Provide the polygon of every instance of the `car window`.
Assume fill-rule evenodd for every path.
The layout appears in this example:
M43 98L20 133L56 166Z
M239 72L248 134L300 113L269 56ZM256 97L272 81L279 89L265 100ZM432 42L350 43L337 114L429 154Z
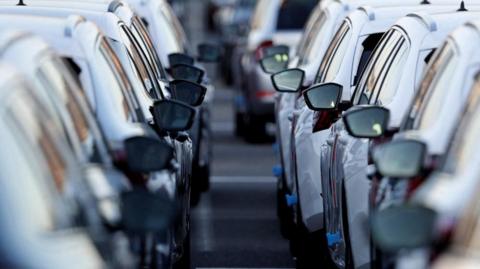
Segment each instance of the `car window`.
M318 1L315 0L282 0L281 3L278 15L277 24L277 30L301 30L304 26L308 18L310 13L314 8Z
M49 230L57 228L60 223L56 223L59 219L54 212L56 207L62 207L66 204L59 205L55 203L54 198L59 197L68 198L71 194L71 190L67 187L69 179L69 169L73 156L68 154L64 143L66 138L61 136L59 132L60 127L49 117L47 111L44 111L39 103L30 91L23 90L17 92L15 97L10 99L3 117L10 133L18 148L22 153L16 152L12 152L12 157L15 153L22 154L26 164L23 168L21 163L17 163L18 168L23 176L32 176L35 180L31 179L42 193L35 193L31 188L27 191L29 195L27 199L34 199L38 205L34 205L36 210L29 212L39 218L44 218L38 220L44 222L45 228ZM47 206L49 212L41 212L46 210ZM40 180L45 178L45 182Z
M167 75L165 70L154 48L153 43L144 24L138 16L134 16L132 19L132 32L138 40L140 40L143 42L139 42L146 55L151 66L153 67L157 77L163 80L167 81Z
M155 87L156 83L156 79L149 70L149 65L144 56L142 52L137 47L135 39L126 25L121 25L122 32L120 31L122 37L122 41L125 45L131 62L132 68L136 70L136 73L142 83L145 90L149 98L156 98L156 91Z
M98 56L97 59L97 68L103 70L102 75L103 80L107 82L109 87L109 91L112 102L115 106L117 112L119 112L118 116L122 119L126 121L135 120L131 109L132 108L131 103L128 99L128 95L127 91L124 87L125 80L122 79L120 73L115 72L114 70L118 70L116 65L120 63L115 62L115 58L110 57L111 52L107 43L102 41L99 48L96 52Z
M170 7L167 5L160 7L160 10L162 13L166 21L170 26L168 29L164 29L165 31L172 32L173 38L176 44L177 44L177 48L179 51L183 51L184 49L185 44L184 43L186 39L185 34L182 27L179 23Z
M385 73L377 84L379 94L375 103L382 105L386 105L390 103L393 99L397 91L405 64L408 57L409 46L408 42L403 38L399 43L394 53L393 57L386 66Z
M441 49L437 58L427 69L419 90L420 92L412 108L412 112L408 114L414 119L412 128L421 130L430 128L438 118L438 116L451 87L452 78L458 63L458 58L454 50L453 44L448 41ZM417 111L418 115L414 116Z
M48 87L55 90L57 95L62 98L65 103L72 120L73 125L78 137L83 144L92 136L91 130L83 113L80 105L77 99L73 96L72 91L71 84L67 80L62 74L58 72L59 68L58 63L54 63L53 59L49 59L42 62L39 69L39 76L41 81Z
M252 30L256 30L262 27L267 9L268 9L271 2L270 0L259 0L255 8L251 23L251 28Z
M379 82L387 69L390 62L396 51L398 51L400 44L405 41L405 39L400 31L396 29L392 29L383 36L378 46L374 50L372 55L368 61L364 71L359 80L353 99L354 104L368 104L372 98L374 92L378 92L381 83Z
M315 42L318 38L325 38L324 33L326 29L324 26L327 19L325 12L322 12L309 30L305 38L302 40L298 49L299 64L302 65L308 64L308 62L313 59L311 58L316 54L314 53L317 48L314 48Z
M383 33L375 33L377 34L372 34L367 37L362 43L362 52L359 60L358 67L353 78L352 85L353 86L357 85L358 81L358 79L361 75L365 69L366 65L372 54L375 48L382 38L383 37ZM352 74L354 73L353 71Z
M478 147L477 147L480 135L480 74L477 73L474 84L469 95L467 107L460 124L458 128L460 131L455 133L452 143L448 151L442 170L448 173L456 173L456 171L463 171L468 166L475 155L478 154Z
M319 71L317 75L317 83L328 82L333 81L339 70L348 48L348 44L351 38L350 24L346 19L342 24L331 42L324 58L322 61Z

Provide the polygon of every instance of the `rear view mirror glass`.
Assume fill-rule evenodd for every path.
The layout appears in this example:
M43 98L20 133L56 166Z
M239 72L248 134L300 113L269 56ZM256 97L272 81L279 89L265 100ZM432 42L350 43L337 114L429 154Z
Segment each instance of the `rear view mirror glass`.
M171 68L171 73L172 77L176 80L185 80L190 81L196 83L201 83L203 79L204 74L203 70L191 65L181 64L179 64L172 67Z
M206 63L216 62L220 61L222 52L222 50L219 46L210 44L201 44L197 46L198 52L198 60L201 62L208 62Z
M305 101L307 105L311 110L318 111L332 110L337 108L337 106L341 98L343 89L341 85L334 83L325 83L323 84L315 85L305 91L304 95Z
M136 189L122 194L121 201L121 210L123 226L128 232L139 233L146 233L151 232L155 233L164 232L170 228L173 223L178 212L178 206L173 199L171 199L165 194L153 193L144 189Z
M195 113L195 109L188 105L177 101L169 100L161 100L155 102L152 109L152 112L156 126L162 131L173 132L185 131L191 128L194 119Z
M201 105L205 97L207 91L206 87L199 84L184 80L175 80L170 83L170 88L171 98L190 105L193 106L197 106Z
M286 55L288 59L289 53L289 47L285 45L275 45L277 46L272 46L266 47L262 49L262 53L263 57L267 57L275 55Z
M359 138L375 138L379 137L383 135L388 126L389 118L390 114L389 110L382 107L376 106L357 106L344 113L343 120L347 130L351 136Z
M274 74L284 70L288 67L288 60L289 62L288 54L275 54L275 55L264 57L260 62L260 64L264 72L268 74Z
M189 65L193 65L194 63L194 58L182 53L173 53L168 55L168 59L169 61L170 67L181 64Z
M127 139L124 141L127 159L128 170L132 172L145 173L149 173L163 170L167 167L173 158L174 149L168 144L154 137L149 137L140 136Z
M414 177L420 174L424 164L426 152L426 144L416 140L406 140L396 140L379 146L375 148L373 153L375 165L379 173L384 176L399 178L407 178Z
M374 213L372 217L372 237L376 245L382 250L386 252L393 253L403 249L408 250L428 246L434 242L434 239L437 215L433 210L420 206L406 205L390 207Z
M296 68L294 69L289 69L279 72L275 74L271 77L273 85L276 90L280 92L297 92L301 87L303 83L305 74L303 70Z

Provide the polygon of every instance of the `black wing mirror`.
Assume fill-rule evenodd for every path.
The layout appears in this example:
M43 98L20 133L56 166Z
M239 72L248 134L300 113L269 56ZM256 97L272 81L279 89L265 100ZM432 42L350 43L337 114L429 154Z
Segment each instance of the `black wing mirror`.
M396 140L391 142L377 146L373 152L373 158L377 171L384 176L398 178L411 178L420 175L423 169L427 150L427 147L425 143L416 140L406 139Z
M178 206L175 201L165 194L152 193L144 189L136 189L122 194L121 201L122 226L129 232L138 233L146 233L150 232L154 233L165 232L171 227L178 213Z
M344 113L343 118L344 123L349 134L354 137L361 138L375 138L383 136L388 127L389 120L390 114L389 110L385 108L377 106L362 105L354 107Z
M194 63L194 58L188 55L181 53L173 53L168 55L168 59L169 61L170 67L181 64L189 65L193 65Z
M304 95L305 101L307 105L311 110L318 111L322 111L335 110L340 102L342 95L343 88L341 85L334 83L324 83L322 84L315 85L305 91Z
M173 132L178 132L185 131L191 128L195 115L195 109L188 105L177 101L169 100L160 100L155 102L153 106L151 111L156 125L160 131Z
M413 205L401 205L403 206L390 207L384 210L379 211L373 214L371 225L372 237L377 247L386 252L390 253L394 253L398 251L419 248L429 246L434 242L435 236L437 214L432 210L424 207Z
M124 142L127 158L127 162L128 170L132 172L145 173L160 171L166 168L170 163L174 156L174 151L173 147L155 137L138 136L127 139Z
M282 92L291 93L298 92L302 86L304 80L305 74L303 70L296 68L292 69L288 69L277 73L271 76L272 82L274 87L278 92Z
M205 72L201 69L191 65L182 64L178 64L171 67L170 70L172 77L176 80L185 80L190 81L196 83L201 83L203 79Z
M204 100L207 90L207 88L199 84L184 80L175 80L170 83L170 88L171 98L190 105L193 106L197 106L201 105Z
M222 54L222 49L218 45L208 44L201 44L197 46L198 54L198 61L203 62L209 63L216 62L220 61Z
M288 68L289 58L288 54L276 54L269 56L265 57L260 60L260 64L262 68L263 71L268 74L274 74L284 70Z

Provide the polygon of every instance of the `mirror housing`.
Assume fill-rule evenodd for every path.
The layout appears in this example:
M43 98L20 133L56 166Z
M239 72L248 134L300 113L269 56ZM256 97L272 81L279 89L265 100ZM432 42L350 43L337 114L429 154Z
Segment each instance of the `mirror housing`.
M196 113L194 108L184 103L172 100L157 100L153 105L151 112L153 116L156 127L161 131L170 132L177 132L189 130L191 127Z
M123 228L129 232L144 234L150 232L157 233L167 231L173 224L178 212L178 206L175 201L165 194L153 193L143 189L132 189L134 190L123 193L121 197L121 211Z
M388 127L389 120L390 116L390 111L384 107L367 105L359 105L361 106L356 106L350 109L343 114L343 121L345 125L347 132L352 136L358 138L377 138L383 136Z
M377 171L384 176L396 178L411 178L420 175L423 169L427 150L427 145L421 141L408 139L402 139L400 140L394 140L388 143L383 144L376 147L373 152L373 158Z
M398 251L425 247L431 245L435 239L435 235L437 215L434 211L428 208L416 205L402 205L400 206L393 206L374 213L372 217L371 228L372 238L376 246L383 251L390 253L394 253Z
M265 57L260 60L260 64L263 71L268 74L274 74L284 70L288 68L289 59L288 54L276 54L269 56Z
M207 44L201 44L197 46L198 56L198 61L207 63L211 63L220 61L222 53L222 51L221 47L217 45Z
M191 65L182 64L173 65L170 69L171 76L176 80L185 80L190 81L196 83L202 83L205 72L201 69Z
M341 99L343 89L342 85L335 83L321 83L313 86L306 90L304 94L304 98L307 105L311 110L318 111L327 111L336 109Z
M197 83L185 80L175 80L170 83L170 88L171 98L178 101L185 103L192 106L197 106L201 105L204 100L207 90L207 88Z
M271 78L274 88L279 92L291 93L298 92L301 88L304 80L305 74L303 70L296 68L292 69L288 69L277 73L272 75Z
M155 137L136 136L126 139L124 142L125 149L127 157L127 165L129 171L139 173L148 173L160 171L167 168L174 156L174 150L172 146L161 140Z
M169 65L171 67L181 64L190 65L194 65L194 58L186 54L182 53L173 53L168 55Z

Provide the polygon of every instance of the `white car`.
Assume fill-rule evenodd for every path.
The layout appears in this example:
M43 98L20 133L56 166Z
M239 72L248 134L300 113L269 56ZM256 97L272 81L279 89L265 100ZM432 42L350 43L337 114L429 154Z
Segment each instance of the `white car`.
M279 197L295 194L294 188L297 170L292 162L291 148L292 132L292 120L299 132L294 134L298 137L293 141L304 144L302 153L296 156L303 160L295 162L304 173L298 175L298 177L308 176L312 178L320 178L318 165L320 158L320 151L318 150L323 142L321 132L312 133L313 117L313 111L306 109L306 105L302 102L302 107L295 109L295 105L298 95L294 93L278 93L275 110L277 126L277 142L279 147L282 170L279 174L283 177ZM311 86L314 81L323 58L333 36L343 20L347 15L361 5L379 6L398 5L408 5L410 1L390 1L386 3L375 0L366 0L362 1L321 1L310 18L297 50L297 54L290 63L290 68L301 68L305 73L302 89ZM314 215L314 212L323 212L322 203L308 202L304 200L303 203L311 206L312 213L302 212L304 216ZM317 201L322 199L319 192L310 197ZM319 226L307 226L311 232L317 230ZM419 1L411 1L412 5Z
M355 93L352 99L354 106L364 104L376 104L384 106L391 111L387 130L398 128L418 85L421 81L421 75L433 52L453 29L466 21L479 15L475 12L445 12L441 15L430 15L426 13L413 13L399 20L385 35L381 42L374 51L356 87ZM367 228L369 209L369 193L371 183L367 177L368 155L368 142L364 139L358 139L350 135L351 128L345 128L344 122L348 120L349 113L355 113L358 107L354 107L342 116L344 121L337 121L331 129L331 146L326 148L322 156L322 174L330 176L321 179L326 186L331 186L331 190L337 199L331 201L332 205L327 207L341 221L332 239L344 245L346 250L346 264L353 262L355 266L370 262L370 236ZM373 131L381 132L381 125L375 124Z
M123 163L126 151L125 140L137 136L158 136L150 127L141 122L145 117L139 113L138 105L135 101L132 87L129 83L123 70L118 64L113 64L119 61L111 48L108 44L106 38L94 24L76 16L65 19L36 16L0 15L0 21L8 21L11 28L24 30L37 33L46 39L64 57L75 63L79 77L85 89L84 93L93 109L107 140L113 159L114 163ZM34 46L35 42L24 44L32 46L28 50L30 54L24 54L25 62L20 62L17 54L27 49L22 47L3 55L22 68L27 68L26 72L32 80L42 82L42 77L36 77L42 73L44 61L37 61L44 55L49 56L46 44L36 41L38 48ZM177 199L178 188L182 185L181 175L173 171L165 170L151 175L149 185L152 191L166 193L173 199ZM178 160L180 163L184 152L179 150ZM167 140L177 147L183 147L176 142Z
M67 144L66 138L61 135L61 127L54 122L49 111L37 101L25 79L5 64L1 64L0 89L0 125L3 130L0 135L0 159L0 176L2 183L0 199L5 209L1 211L0 221L2 226L1 246L2 266L10 268L31 268L35 267L50 268L102 268L106 266L87 231L77 226L78 209L74 200L67 191L79 176L74 157Z
M416 185L425 190L421 193L427 194L426 190L434 190L437 183L427 181L420 185L428 175L428 171L435 170L436 166L440 165L444 156L450 145L453 134L457 131L458 122L465 108L471 100L470 93L474 77L472 74L476 72L480 61L480 54L476 49L476 32L472 22L451 33L442 46L438 50L428 67L410 108L407 112L399 131L391 141L404 140L415 140L425 145L425 154L429 164L422 168L427 171L420 176L395 179L382 178L374 189L375 207L381 209L397 203L401 203L416 190ZM434 191L429 195L434 195ZM440 206L440 202L435 203Z
M313 0L302 1L260 0L257 4L251 22L245 50L241 58L240 63L234 63L240 65L239 74L234 74L234 77L240 78L236 80L237 97L234 104L236 113L235 119L236 130L237 134L244 136L249 140L254 141L265 135L266 129L265 130L266 123L274 120L274 97L275 91L271 84L270 76L263 71L259 63L264 49L276 45L286 45L290 47L290 54L295 55L294 51L301 37L303 27L311 11L314 7L317 1Z

